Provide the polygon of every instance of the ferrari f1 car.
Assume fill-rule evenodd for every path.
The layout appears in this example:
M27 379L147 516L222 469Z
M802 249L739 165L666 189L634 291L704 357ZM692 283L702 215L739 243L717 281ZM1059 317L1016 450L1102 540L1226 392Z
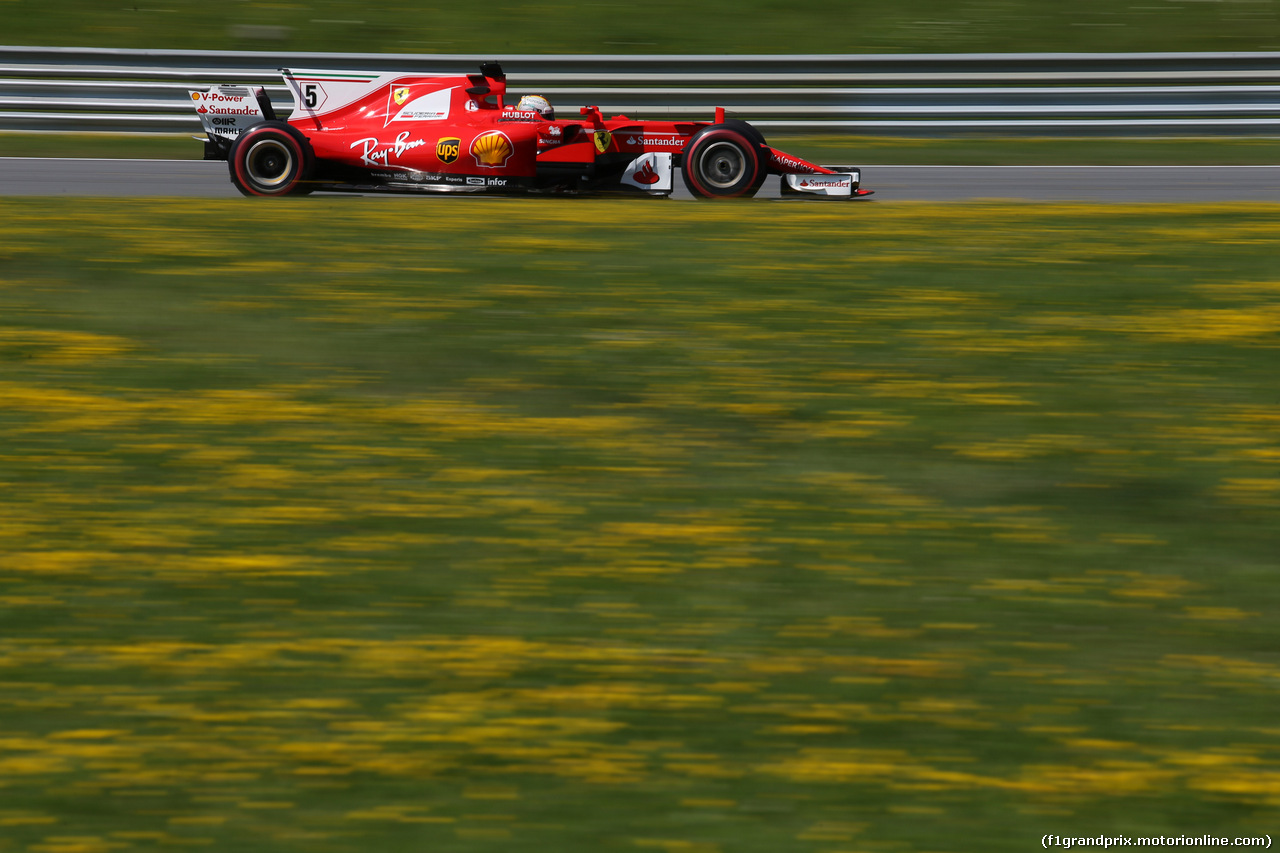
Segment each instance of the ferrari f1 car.
M450 77L280 69L296 103L287 121L278 120L262 88L226 85L189 92L206 134L205 159L226 159L232 183L247 196L279 196L317 191L502 193L521 192L613 192L670 195L676 167L695 198L722 198L755 195L768 174L780 175L783 194L854 198L871 194L859 188L860 170L842 166L819 166L771 148L759 130L716 109L715 122L639 121L620 115L605 118L597 107L582 107L578 117L557 119L545 99L533 98L540 110L505 104L506 78L498 63L484 63L478 74Z

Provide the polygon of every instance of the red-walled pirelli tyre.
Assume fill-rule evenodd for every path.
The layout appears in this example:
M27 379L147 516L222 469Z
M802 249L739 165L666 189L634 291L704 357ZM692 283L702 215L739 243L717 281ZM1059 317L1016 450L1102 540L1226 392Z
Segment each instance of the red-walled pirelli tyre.
M740 129L721 125L711 125L696 132L684 147L682 173L686 186L695 197L708 198L727 198L754 194L763 181L766 171L759 146Z
M767 147L767 142L761 131L745 121L729 118L722 123L725 127L739 131L750 141L754 144L763 164L751 190L746 195L753 195L757 193L769 173Z
M739 131L751 141L759 146L763 146L767 144L764 136L757 128L745 121L731 118L726 118L722 126Z
M253 126L241 133L229 151L228 164L232 182L243 195L250 196L278 196L307 192L304 181L309 177L314 158L308 142L301 132L284 122L268 121Z

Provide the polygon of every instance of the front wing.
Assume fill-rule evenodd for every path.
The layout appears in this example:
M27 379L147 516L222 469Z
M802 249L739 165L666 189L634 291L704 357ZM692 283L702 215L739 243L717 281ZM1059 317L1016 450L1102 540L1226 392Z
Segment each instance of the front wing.
M871 195L874 191L860 189L860 169L844 166L825 166L830 172L819 174L781 174L780 190L783 197L811 195L835 198L850 198Z

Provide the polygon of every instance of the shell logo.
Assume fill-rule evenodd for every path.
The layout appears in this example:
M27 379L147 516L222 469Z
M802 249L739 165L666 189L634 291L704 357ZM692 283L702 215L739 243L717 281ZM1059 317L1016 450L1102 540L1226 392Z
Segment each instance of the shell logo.
M499 131L489 131L477 137L470 146L470 152L479 166L486 168L502 168L514 152L514 146L506 134Z
M201 93L197 92L191 92L191 97L193 101L199 101L201 97Z

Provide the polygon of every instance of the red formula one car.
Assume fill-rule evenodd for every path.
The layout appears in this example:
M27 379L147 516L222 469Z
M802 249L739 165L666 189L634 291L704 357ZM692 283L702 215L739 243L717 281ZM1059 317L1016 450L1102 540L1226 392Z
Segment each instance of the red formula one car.
M296 102L288 121L279 121L262 89L223 85L189 92L206 131L206 159L227 159L232 182L246 196L278 196L316 191L481 192L617 192L667 196L673 189L674 168L681 167L685 184L696 197L718 198L754 195L769 174L782 175L782 193L843 198L866 196L872 191L859 189L859 169L816 165L769 147L760 131L717 110L715 122L639 121L620 115L606 119L596 107L582 107L579 117L558 120L546 99L531 95L516 106L505 105L506 78L498 63L485 63L478 74L450 77L414 75L281 70Z

